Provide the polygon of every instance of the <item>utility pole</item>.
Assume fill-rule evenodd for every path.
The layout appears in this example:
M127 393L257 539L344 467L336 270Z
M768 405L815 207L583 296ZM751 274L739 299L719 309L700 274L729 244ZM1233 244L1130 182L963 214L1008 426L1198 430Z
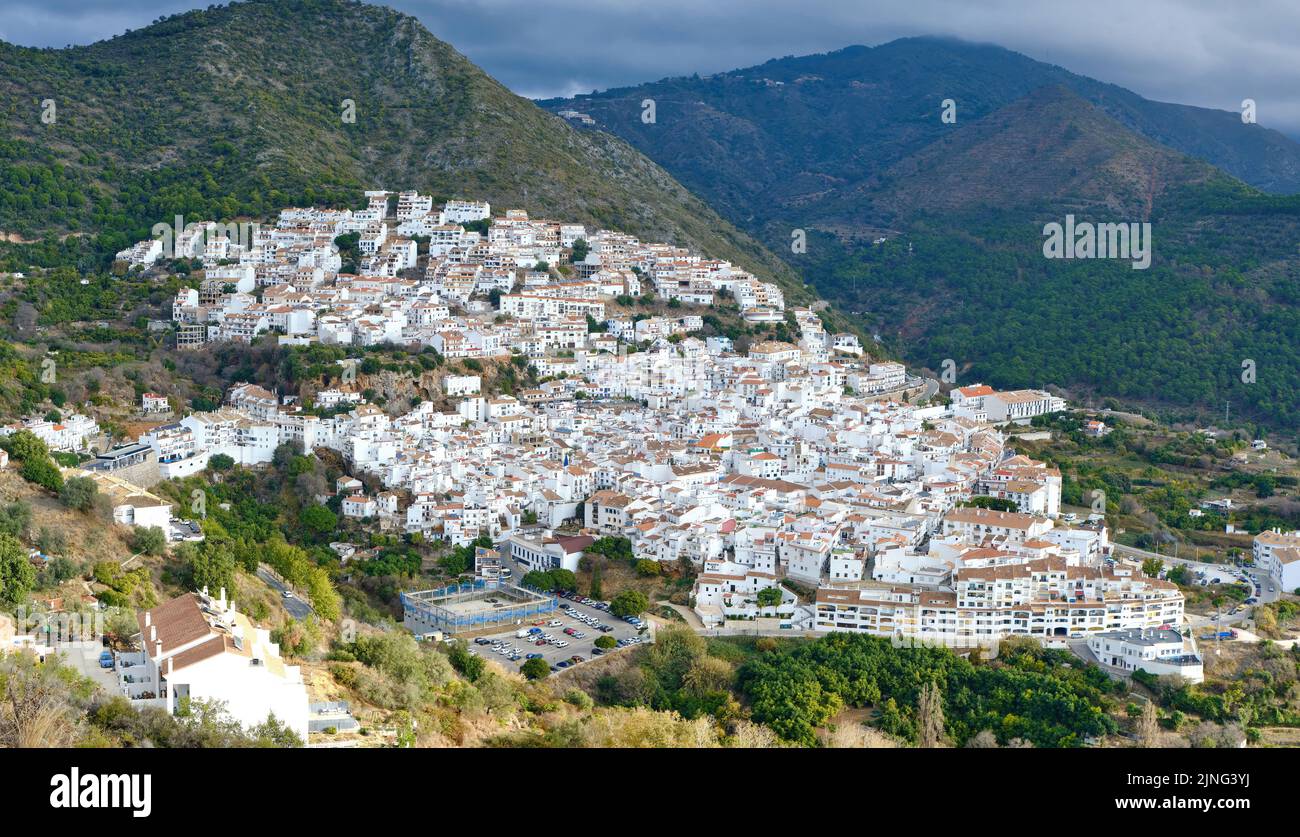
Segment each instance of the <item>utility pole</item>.
M1215 633L1216 637L1216 656L1221 655L1222 639L1221 603L1216 606L1216 629Z

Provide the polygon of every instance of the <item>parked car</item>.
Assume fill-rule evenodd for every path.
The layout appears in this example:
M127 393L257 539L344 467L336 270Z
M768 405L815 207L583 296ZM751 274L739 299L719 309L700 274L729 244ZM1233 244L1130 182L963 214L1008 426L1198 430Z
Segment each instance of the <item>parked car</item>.
M99 657L99 664L101 668L110 669L114 668L114 659L113 652L109 650L104 650Z
M538 652L534 652L526 655L526 659L538 659L543 657L544 655Z

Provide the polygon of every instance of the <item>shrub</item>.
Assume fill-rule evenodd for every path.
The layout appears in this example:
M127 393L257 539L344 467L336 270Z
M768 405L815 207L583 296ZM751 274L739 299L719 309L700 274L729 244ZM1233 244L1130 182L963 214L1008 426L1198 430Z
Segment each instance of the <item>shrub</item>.
M165 550L167 541L166 536L162 529L155 526L149 527L137 527L131 535L131 548L137 552L152 556L161 555Z
M64 482L60 492L60 498L64 505L72 509L83 512L92 509L98 494L98 485L91 477L72 477Z
M550 666L543 658L534 658L526 661L521 667L520 671L528 680L539 680L548 677L550 673Z

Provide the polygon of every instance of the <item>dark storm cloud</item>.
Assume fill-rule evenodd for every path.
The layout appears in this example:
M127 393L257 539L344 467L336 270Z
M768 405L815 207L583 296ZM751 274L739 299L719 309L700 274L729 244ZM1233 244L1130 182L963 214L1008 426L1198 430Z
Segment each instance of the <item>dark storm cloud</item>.
M854 43L873 45L904 36L934 34L996 43L1085 75L1124 86L1153 99L1238 111L1244 97L1257 100L1259 122L1300 137L1300 5L1286 0L1259 0L1239 7L1216 0L1092 0L1076 3L1017 0L885 0L853 3L840 0L622 0L394 0L389 5L418 17L432 30L519 94L532 97L563 95L693 73L704 74L761 63L769 58L834 50ZM133 0L5 0L0 37L18 44L45 46L87 43L147 24L160 15L206 5L201 3L144 3Z

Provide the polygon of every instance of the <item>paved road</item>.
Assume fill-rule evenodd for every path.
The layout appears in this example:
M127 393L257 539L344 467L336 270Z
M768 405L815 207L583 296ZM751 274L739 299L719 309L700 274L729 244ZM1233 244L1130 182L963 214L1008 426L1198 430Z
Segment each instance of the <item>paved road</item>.
M924 389L920 394L908 400L912 403L919 403L934 396L939 390L940 385L938 380L933 378L926 378L926 384Z
M281 596L281 601L286 611L296 620L304 620L314 612L308 603L291 590L285 583L281 581L264 566L259 566L256 573L257 577L282 594L287 590L292 594L288 597Z

